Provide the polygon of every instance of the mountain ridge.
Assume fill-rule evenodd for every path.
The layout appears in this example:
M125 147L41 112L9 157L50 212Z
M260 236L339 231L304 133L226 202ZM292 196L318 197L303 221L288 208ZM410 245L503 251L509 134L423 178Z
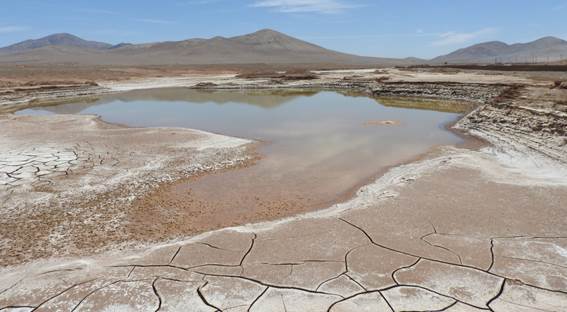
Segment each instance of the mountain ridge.
M57 33L40 38L27 40L0 48L0 63L68 63L110 65L157 65L194 64L204 65L211 64L256 64L265 63L292 64L305 63L375 65L453 64L512 63L526 63L548 61L556 61L567 58L567 41L553 36L546 36L530 42L508 44L501 41L490 41L475 44L429 60L411 57L398 59L362 56L331 50L271 29L262 29L252 33L231 37L193 38L177 41L168 41L144 43L124 43L114 44L86 40L68 33Z
M517 43L509 44L499 41L492 41L475 44L432 59L431 62L436 63L493 63L497 62L504 63L524 63L554 61L559 61L567 57L567 41L553 36L547 36L525 43Z
M302 63L379 65L383 64L392 65L411 64L413 60L360 56L331 50L271 29L263 29L252 33L228 38L219 36L207 39L195 38L183 40L133 44L129 43L113 44L85 40L70 34L56 34L37 39L28 40L0 49L0 63L67 63L133 65L216 64L258 64L263 63L296 64Z
M15 53L33 49L41 48L47 46L69 46L93 49L104 49L109 48L113 45L107 43L85 40L77 36L67 33L57 33L36 39L31 39L20 42L1 48L0 51L5 51Z

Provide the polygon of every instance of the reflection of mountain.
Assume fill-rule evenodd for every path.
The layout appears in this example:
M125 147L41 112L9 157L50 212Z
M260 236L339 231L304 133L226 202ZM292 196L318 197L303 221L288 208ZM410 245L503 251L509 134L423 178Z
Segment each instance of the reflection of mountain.
M184 88L164 88L162 89L138 90L104 96L95 101L80 101L70 104L66 104L37 108L37 109L60 114L77 114L91 107L102 105L115 101L129 102L138 101L190 102L191 103L214 103L220 105L231 103L236 103L245 104L268 109L277 107L302 96L313 96L319 92L316 90L249 90L244 91L238 90L200 90Z
M416 109L429 110L441 112L454 113L464 113L470 110L473 106L472 104L464 102L453 101L449 100L429 99L407 98L385 98L376 98L377 102L384 106L391 107L405 108Z
M62 102L65 104L54 104L50 103L44 106L37 106L29 108L30 110L45 111L57 114L78 114L92 106L96 106L101 104L98 98L94 97L90 97L85 99L75 99Z
M470 110L474 106L469 103L452 100L433 99L423 98L401 97L380 97L378 98L369 96L360 92L354 91L348 91L340 90L339 93L345 96L354 97L368 97L375 100L379 104L383 106L390 107L417 109L427 110L452 113L464 113Z

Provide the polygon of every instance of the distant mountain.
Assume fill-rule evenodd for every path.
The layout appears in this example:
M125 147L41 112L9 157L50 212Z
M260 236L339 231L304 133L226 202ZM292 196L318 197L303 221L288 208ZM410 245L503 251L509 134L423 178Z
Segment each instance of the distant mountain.
M17 53L24 52L48 46L54 46L73 47L89 49L106 49L112 46L112 45L105 43L85 40L73 35L65 33L60 33L51 35L38 39L27 40L4 48L0 48L0 52L5 53Z
M230 38L231 41L241 44L266 50L285 50L319 52L323 49L322 47L294 38L282 33L269 29L264 29L254 33Z
M197 64L257 64L261 63L278 64L341 64L364 65L402 65L415 63L410 59L405 60L384 58L365 57L333 51L270 29L265 29L250 34L228 38L222 37L216 37L208 39L191 39L180 41L174 41L138 44L122 44L114 45L84 40L73 35L63 34L54 35L35 40L30 40L0 49L0 63L68 63L91 64L148 65Z
M118 43L120 44L113 45L107 48L110 49L115 49L134 45L131 43Z
M567 58L567 41L554 37L546 37L527 43L518 43L509 45L503 42L495 41L477 44L466 48L460 49L449 54L438 57L432 60L433 63L448 63L452 64L459 63L493 63L497 62L506 63L522 63L537 62L558 61L563 58Z

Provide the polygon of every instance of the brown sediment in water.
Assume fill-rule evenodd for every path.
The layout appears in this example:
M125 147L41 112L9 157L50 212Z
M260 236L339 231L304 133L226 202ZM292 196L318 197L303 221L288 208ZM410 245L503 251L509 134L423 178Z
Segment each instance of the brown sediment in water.
M402 123L400 121L396 120L370 120L366 122L363 124L366 126L398 126Z
M434 145L424 152L412 157L407 157L385 166L378 168L364 176L360 176L355 183L351 183L347 188L320 183L313 177L306 175L298 176L294 179L266 179L266 185L256 181L267 171L256 168L266 155L256 157L255 161L231 170L225 170L180 180L162 185L150 193L132 203L126 228L133 238L143 241L161 241L190 236L212 230L258 222L275 220L326 208L351 199L361 187L374 181L390 169L397 166L413 162L427 157L436 151L441 145ZM459 132L455 132L462 140L461 145L476 146L475 139L469 136L461 136ZM456 101L444 101L453 105L461 105ZM432 109L433 101L429 100L428 109ZM451 131L450 127L444 125L445 129ZM402 100L398 99L399 106Z
M336 204L352 199L360 188L373 182L392 168L429 158L439 153L441 147L447 145L435 145L425 152L381 168L362 179L343 192L331 194L327 197L319 196L301 196L302 194L291 194L281 190L293 189L293 185L280 185L269 189L272 191L259 193L254 188L243 192L241 187L227 192L213 188L218 185L214 180L227 179L238 181L243 180L242 175L247 175L246 171L254 172L254 167L263 157L258 155L255 160L233 169L215 172L180 180L162 185L147 195L137 200L132 204L128 230L136 238L146 241L159 241L183 238L214 230L254 223L277 220L330 207ZM445 124L444 128L460 137L462 141L453 145L464 148L477 149L487 145L484 141L451 128L455 121ZM156 222L156 220L165 220L166 224ZM317 187L315 183L311 187Z
M326 178L332 177L340 179L337 175L325 175L317 176L313 170L292 173L294 179L269 179L261 180L265 174L278 174L281 169L273 170L260 169L257 167L270 157L263 148L270 148L273 142L263 142L248 148L247 154L256 155L251 159L227 169L199 174L169 182L160 183L157 187L138 197L133 203L122 205L119 210L125 215L120 231L98 235L88 240L78 239L77 246L81 254L122 244L129 245L136 243L160 242L194 235L212 230L262 221L269 221L326 208L352 198L361 187L370 183L393 167L422 159L434 151L439 145L434 145L414 156L406 156L394 161L388 160L385 166L366 166L374 169L354 175L357 179L336 182L320 181L321 177ZM105 195L100 202L92 201L85 204L96 210L108 199ZM360 123L351 123L358 128L363 128ZM374 108L374 101L369 101L370 108ZM407 100L404 106L414 106ZM327 165L323 167L330 170L334 167ZM374 130L369 130L370 135L374 137ZM123 196L118 189L114 194ZM398 106L404 104L398 99ZM431 100L428 109L432 110ZM457 106L459 102L451 102ZM338 161L338 165L346 165ZM406 123L406 127L412 124Z

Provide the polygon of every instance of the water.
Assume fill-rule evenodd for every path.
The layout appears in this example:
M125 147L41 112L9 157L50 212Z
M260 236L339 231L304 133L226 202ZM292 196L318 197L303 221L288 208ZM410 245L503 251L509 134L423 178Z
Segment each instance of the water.
M226 215L227 210L236 215L245 215L250 212L279 215L286 211L301 212L327 206L345 196L389 167L415 158L436 146L460 143L461 139L443 126L460 116L453 107L433 102L416 102L379 100L361 96L353 96L331 91L201 91L182 88L172 88L129 92L106 96L91 102L83 102L23 110L17 114L41 114L64 113L100 115L104 121L138 127L188 127L233 136L256 139L265 142L257 149L263 158L255 166L211 175L171 187L165 194L172 199L166 204L189 208L199 205L199 211L219 211ZM399 125L375 125L384 120L393 120ZM406 107L438 108L446 111L410 108ZM380 103L397 106L385 106Z

